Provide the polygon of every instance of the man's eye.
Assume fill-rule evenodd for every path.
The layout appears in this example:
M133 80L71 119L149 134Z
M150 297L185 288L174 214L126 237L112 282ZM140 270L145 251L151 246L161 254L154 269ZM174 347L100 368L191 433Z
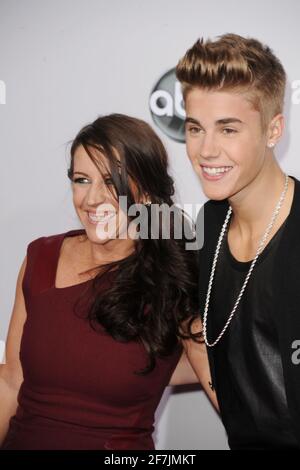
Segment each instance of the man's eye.
M234 129L230 128L224 128L223 131L224 134L232 134L238 132Z
M73 181L74 183L83 184L87 184L85 183L90 181L86 178L80 177L82 178L74 178Z
M192 134L196 134L200 132L201 129L197 127L193 126L194 127L189 127L187 130L188 132Z

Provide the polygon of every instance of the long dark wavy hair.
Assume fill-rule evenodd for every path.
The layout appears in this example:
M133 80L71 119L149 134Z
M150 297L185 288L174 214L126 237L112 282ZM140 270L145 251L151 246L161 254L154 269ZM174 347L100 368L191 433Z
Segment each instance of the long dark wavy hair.
M175 222L173 217L170 239L165 239L160 235L163 227L159 227L159 237L146 239L138 238L134 243L134 251L126 258L101 266L93 280L94 296L87 317L92 327L96 329L99 325L116 340L124 342L140 340L147 351L149 360L144 369L136 373L147 373L154 369L158 357L169 356L178 345L179 338L196 337L191 331L191 324L199 315L197 288L198 269L196 251L186 249L186 239L185 235L178 239L173 236ZM128 206L137 203L131 189L132 181L137 189L138 197L146 194L153 204L165 204L173 207L174 183L168 172L168 156L160 139L148 124L141 120L121 114L113 114L100 117L80 130L71 145L71 157L68 175L72 181L74 164L74 155L77 148L81 145L96 164L94 148L108 159L114 194L118 196L127 196ZM100 288L104 274L113 274L113 281L107 289ZM149 225L151 224L150 205L147 209L149 213Z

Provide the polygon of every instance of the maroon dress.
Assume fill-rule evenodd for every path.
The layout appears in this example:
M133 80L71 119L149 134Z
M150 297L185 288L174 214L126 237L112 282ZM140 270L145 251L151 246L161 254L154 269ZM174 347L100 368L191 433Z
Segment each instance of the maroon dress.
M94 331L83 316L74 313L74 304L79 295L90 290L92 279L66 288L55 288L56 272L61 246L65 237L86 233L82 229L51 236L38 238L29 244L27 250L27 263L23 284L27 315L22 337L20 355L24 378L18 397L18 407L15 415L11 418L8 431L1 449L110 449L114 450L131 449L154 449L152 437L155 410L179 359L182 349L180 344L173 354L164 359L158 359L155 369L143 377L133 372L145 368L148 355L140 342L120 343L103 331ZM109 281L104 277L103 286Z

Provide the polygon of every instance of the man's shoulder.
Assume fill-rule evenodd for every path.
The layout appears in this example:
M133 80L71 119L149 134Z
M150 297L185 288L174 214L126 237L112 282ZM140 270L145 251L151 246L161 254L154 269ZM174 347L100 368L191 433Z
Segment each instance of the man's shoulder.
M228 209L229 205L228 200L217 201L213 200L208 200L201 208L198 214L196 224L197 229L203 238L202 239L206 241L205 248L208 248L211 244L215 244L216 240L224 222ZM202 253L208 250L203 250L204 246L204 242L201 249Z
M229 203L227 199L223 200L209 200L204 204L204 208L205 206L206 210L215 211L222 211L226 210L227 207L228 209Z
M218 201L214 200L208 200L202 207L203 214L205 219L211 219L216 221L223 220L224 220L225 217L229 207L229 203L227 199L225 200Z

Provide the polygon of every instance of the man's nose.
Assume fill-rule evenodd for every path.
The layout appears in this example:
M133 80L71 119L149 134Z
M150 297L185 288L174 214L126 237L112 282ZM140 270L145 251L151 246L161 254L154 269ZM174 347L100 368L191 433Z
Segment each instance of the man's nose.
M218 156L219 154L219 149L217 144L216 139L213 134L206 133L201 140L201 142L199 152L201 157L206 159L210 158L214 158Z

